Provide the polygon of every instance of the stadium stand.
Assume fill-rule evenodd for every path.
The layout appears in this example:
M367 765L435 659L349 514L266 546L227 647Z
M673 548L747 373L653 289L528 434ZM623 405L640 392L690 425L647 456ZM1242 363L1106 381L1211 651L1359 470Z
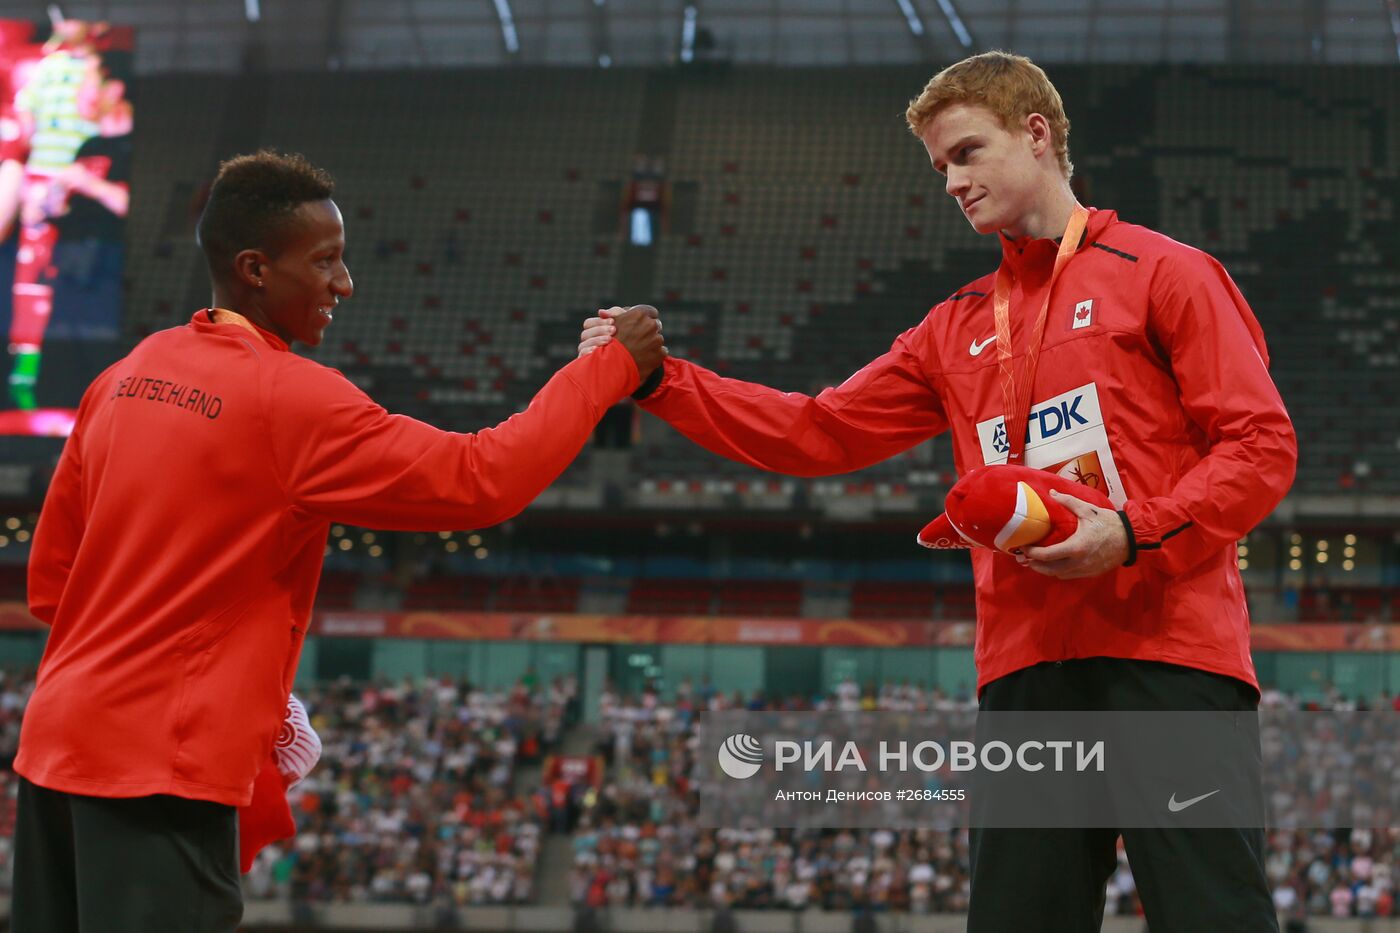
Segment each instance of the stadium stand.
M320 685L302 693L325 748L321 765L292 792L298 835L265 850L244 883L251 902L442 904L460 906L531 903L537 899L539 854L553 834L568 833L567 887L573 903L597 908L686 906L770 910L962 912L967 904L968 854L965 830L705 830L696 825L692 783L696 714L725 708L886 711L967 708L968 700L901 683L863 689L848 680L826 695L776 700L725 694L686 682L673 700L603 691L598 726L568 725L577 687L563 680L492 693L446 677L416 682ZM1283 916L1395 917L1395 867L1400 831L1360 829L1320 832L1272 831L1266 865L1276 905ZM580 782L569 788L570 816L561 822L547 783L519 778L540 756L569 744L573 735L592 736L607 767L597 788ZM0 758L12 759L33 673L0 672ZM1400 697L1346 698L1334 692L1310 704L1266 687L1264 709L1400 710ZM1107 891L1108 915L1141 916L1141 904L1122 845ZM0 775L0 880L9 877L9 837L14 815L14 775L6 768Z
M756 69L665 79L675 113L663 139L645 138L642 104L654 90L643 73L521 69L454 80L412 73L283 76L254 142L303 151L338 174L358 292L316 356L349 374L388 406L460 429L491 423L517 410L572 349L580 317L613 300L653 299L664 311L672 350L732 375L813 392L871 360L936 302L993 265L995 257L947 203L919 145L902 126L902 106L927 75L893 68L841 71ZM1400 256L1394 236L1400 116L1385 68L1121 67L1054 69L1071 110L1073 153L1084 198L1210 251L1225 262L1266 326L1278 381L1301 430L1300 491L1400 493L1394 458L1400 402L1393 392ZM198 260L189 233L230 81L159 77L141 82L142 111L131 227L131 337L180 321L200 298ZM672 195L668 230L650 255L654 284L646 294L627 294L619 194L640 151L663 152ZM753 473L694 448L647 419L635 463L651 479L753 478ZM863 472L861 481L946 485L951 465L944 441ZM582 463L568 477L580 484L592 476Z
M851 587L851 615L856 618L895 618L920 619L932 617L934 610L934 603L937 590L930 584L893 584L886 581L857 581Z
M1376 587L1329 588L1322 587L1310 587L1302 590L1299 617L1303 621L1346 622L1389 622L1395 619L1395 610L1400 607L1392 590Z
M801 617L808 614L804 597L808 589L817 589L815 582L792 579L701 580L641 577L633 579L611 577L625 590L624 612L637 616L668 616ZM531 613L569 613L582 611L583 579L508 575L504 576L438 576L414 578L402 589L401 608L408 610ZM868 580L854 582L848 587L826 585L820 615L871 619L944 620L972 619L975 611L975 595L971 587ZM318 593L317 606L324 609L353 608L348 598L356 590L353 574L336 574ZM1317 606L1325 604L1325 597L1304 596L1308 621L1359 621L1368 616L1328 614ZM1359 597L1358 608L1379 610L1381 593ZM1352 597L1345 590L1337 599L1349 606Z
M486 692L447 679L416 684L332 685L307 692L304 699L324 745L323 767L292 791L300 830L292 846L269 848L248 880L250 896L278 896L310 901L427 903L438 899L461 905L521 903L532 900L543 824L539 801L515 789L517 765L537 763L544 751L557 746L572 693L562 682L531 692L522 685L508 694Z
M713 610L714 596L711 584L707 581L659 579L639 579L629 589L627 608L628 613L643 615L707 615Z
M474 75L470 81L441 81L419 74L310 77L281 103L270 105L262 142L304 153L336 174L343 198L361 314L347 314L320 354L325 363L354 371L379 399L458 423L498 421L529 397L570 348L566 333L613 292L619 258L613 217L597 232L598 185L626 171L634 144L642 87L641 76L547 71ZM424 138L423 111L446 115L423 145L406 151L402 139Z
M27 587L26 576L26 567L22 564L0 564L0 600L24 601Z
M127 279L126 328L134 341L157 329L185 322L194 309L186 307L193 297L199 305L208 303L202 260L192 232L207 184L212 178L211 168L222 154L218 149L223 112L235 85L227 79L213 76L186 76L179 79L149 79L134 91L139 96L141 132L136 134L131 186L133 194L127 226Z

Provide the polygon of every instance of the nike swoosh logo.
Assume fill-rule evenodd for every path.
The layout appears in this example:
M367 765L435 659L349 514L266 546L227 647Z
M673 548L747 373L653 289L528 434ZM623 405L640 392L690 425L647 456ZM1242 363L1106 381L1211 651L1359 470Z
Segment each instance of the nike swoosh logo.
M975 339L971 344L969 350L970 355L974 356L978 356L983 350L997 339L996 334L979 343Z
M1188 808L1199 802L1220 792L1220 788L1215 790L1180 802L1175 801L1175 794L1173 793L1168 803L1168 809L1172 812L1179 812Z

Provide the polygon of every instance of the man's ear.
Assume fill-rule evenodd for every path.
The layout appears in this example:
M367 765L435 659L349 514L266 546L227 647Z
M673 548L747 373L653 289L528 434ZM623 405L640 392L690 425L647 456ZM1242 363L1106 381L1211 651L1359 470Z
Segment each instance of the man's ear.
M237 281L246 286L254 288L261 288L268 260L267 256L260 250L249 249L239 252L234 259L234 276Z
M1030 113L1025 120L1025 128L1030 135L1034 155L1038 158L1052 147L1052 134L1048 119L1041 113Z

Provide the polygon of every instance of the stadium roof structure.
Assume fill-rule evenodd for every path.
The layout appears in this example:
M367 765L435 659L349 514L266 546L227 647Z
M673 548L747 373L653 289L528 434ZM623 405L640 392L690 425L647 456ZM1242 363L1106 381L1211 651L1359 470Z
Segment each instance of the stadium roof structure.
M296 70L502 66L514 63L584 67L647 67L716 61L750 65L839 66L946 62L978 50L1007 47L1046 62L1132 62L1396 64L1400 57L1400 0L87 0L61 3L63 15L132 25L138 28L138 72L236 72L249 68ZM46 3L0 0L0 18L44 18Z

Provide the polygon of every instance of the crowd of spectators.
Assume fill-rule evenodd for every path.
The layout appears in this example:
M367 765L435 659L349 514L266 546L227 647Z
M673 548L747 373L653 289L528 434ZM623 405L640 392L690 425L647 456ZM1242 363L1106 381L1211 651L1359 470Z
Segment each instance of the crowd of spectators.
M12 767L18 748L21 720L35 683L34 670L7 670L0 667L0 888L8 893L12 869L12 844L14 831L18 788Z
M555 748L579 712L577 684L564 678L545 685L527 677L509 691L486 691L464 682L441 678L369 685L327 684L300 693L325 746L321 764L290 794L298 826L296 837L265 849L245 881L249 897L314 902L393 902L466 906L537 901L536 865L548 832L570 832L574 859L568 884L574 904L592 907L708 907L939 912L965 911L968 897L968 843L966 830L708 829L697 824L695 725L701 710L954 710L971 708L972 699L906 685L860 688L849 680L822 697L741 696L683 682L671 700L650 689L634 696L608 689L601 695L596 751L604 763L600 784L580 780L563 791L541 780L523 788L517 774ZM1395 866L1400 860L1400 827L1270 831L1266 867L1280 913L1296 916L1395 917ZM8 879L16 786L11 764L33 672L0 671L0 878ZM1334 691L1307 703L1267 687L1260 706L1269 711L1400 711L1400 697L1346 698ZM1128 860L1120 843L1117 867L1108 882L1107 913L1133 915L1142 911Z
M515 785L517 764L537 762L547 750L556 746L577 699L576 683L562 678L543 686L528 676L507 692L491 692L449 678L364 686L337 684L307 691L303 698L323 745L322 763L291 793L299 830L292 841L265 849L246 881L251 897L289 897L296 901L447 903L461 905L520 903L532 901L545 812L539 795L528 795Z
M696 718L699 711L913 711L976 709L966 690L955 696L906 683L864 688L847 678L828 694L811 697L717 692L707 681L697 688L683 679L672 701L663 702L656 691L646 689L638 696L621 696L609 688L601 695L597 751L608 763L609 780L582 811L573 839L575 858L571 889L575 903L597 908L609 906L668 906L846 910L857 909L932 912L965 912L968 898L967 834L924 830L701 829L694 818L699 803L692 783Z
M665 906L896 911L939 912L965 910L970 890L967 831L883 830L703 829L695 822L698 800L691 784L696 714L703 710L955 711L976 708L971 698L903 684L861 688L848 679L829 694L808 698L726 694L682 683L674 700L663 702L654 690L627 697L608 690L602 695L597 751L609 760L609 779L599 793L586 795L574 835L574 863L571 891L575 903L597 908ZM1393 867L1400 859L1400 829L1270 832L1267 868L1277 907L1285 915L1395 917ZM1331 689L1320 699L1305 702L1266 687L1260 707L1273 711L1400 711L1400 697L1349 698ZM1116 866L1107 883L1106 914L1139 916L1143 911L1126 852L1120 840Z

